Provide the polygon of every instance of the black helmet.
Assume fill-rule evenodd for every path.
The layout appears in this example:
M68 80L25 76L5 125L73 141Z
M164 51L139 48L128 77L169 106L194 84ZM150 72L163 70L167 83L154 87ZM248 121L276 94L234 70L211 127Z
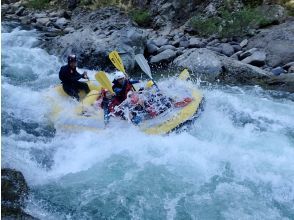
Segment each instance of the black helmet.
M70 55L68 55L68 63L75 62L77 61L76 55L72 54Z

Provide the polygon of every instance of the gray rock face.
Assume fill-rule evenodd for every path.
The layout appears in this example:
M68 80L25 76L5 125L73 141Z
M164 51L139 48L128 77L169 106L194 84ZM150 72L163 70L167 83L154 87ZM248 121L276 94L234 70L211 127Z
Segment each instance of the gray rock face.
M259 34L250 39L247 48L251 48L255 47L264 49L267 55L266 59L266 63L271 66L274 67L278 66L282 66L287 63L293 61L294 55L294 21L289 21L285 23L274 27L269 29L261 30Z
M174 58L175 58L177 54L174 50L168 49L164 51L151 58L150 63L154 64L158 64L164 62L169 62Z
M243 63L249 64L260 67L261 65L262 67L265 63L266 57L266 53L263 51L256 51L251 55L242 60Z
M113 65L110 61L108 57L109 52L116 50L120 53L126 70L131 70L135 67L134 55L138 53L143 53L146 45L146 33L140 29L132 26L132 24L128 17L117 9L113 8L105 8L94 11L88 12L74 10L72 17L72 21L71 23L76 31L52 39L50 38L44 43L44 47L49 50L50 53L57 54L65 58L70 53L75 53L78 57L78 62L84 67L93 69L102 68L106 70L106 71L114 69Z
M213 79L215 78L221 73L222 69L222 65L219 58L216 54L209 50L205 49L190 49L180 56L175 59L173 63L176 67L184 68L188 68L189 69L194 73L201 74L205 78L209 79Z

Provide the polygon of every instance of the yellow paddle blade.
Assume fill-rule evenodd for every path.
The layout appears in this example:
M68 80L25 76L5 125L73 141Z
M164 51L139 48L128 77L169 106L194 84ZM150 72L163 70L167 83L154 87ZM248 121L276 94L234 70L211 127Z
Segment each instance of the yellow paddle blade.
M109 58L116 68L124 73L126 73L122 60L117 51L113 51L109 54Z
M187 69L185 69L180 73L179 78L180 79L184 81L188 79L190 76L190 75Z
M102 71L100 71L96 73L95 76L96 80L101 84L101 86L109 91L113 94L114 94L114 92L112 88L112 85L110 81L106 75L106 73Z

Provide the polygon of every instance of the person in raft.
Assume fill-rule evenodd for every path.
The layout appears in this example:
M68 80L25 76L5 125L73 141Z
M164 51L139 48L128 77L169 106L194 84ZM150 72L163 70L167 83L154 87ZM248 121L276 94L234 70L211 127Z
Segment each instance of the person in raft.
M82 74L78 73L76 69L77 65L77 60L75 55L69 55L68 58L68 64L64 66L62 66L59 72L59 77L62 82L63 88L66 93L79 101L79 90L84 90L88 94L90 90L87 84L87 83L78 81L82 78L87 79L89 79L86 72Z
M117 116L123 116L120 111L118 112L115 111L115 107L121 104L127 97L128 92L132 91L133 89L133 84L141 82L138 80L128 80L125 76L123 72L117 71L114 77L113 84L112 88L115 93L115 95L110 104L109 103L109 108L110 112L114 112Z

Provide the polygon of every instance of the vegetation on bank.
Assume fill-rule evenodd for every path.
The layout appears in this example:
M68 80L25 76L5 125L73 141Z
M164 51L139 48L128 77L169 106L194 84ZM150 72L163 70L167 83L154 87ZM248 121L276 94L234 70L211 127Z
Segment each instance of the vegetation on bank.
M44 9L48 7L50 2L50 0L28 0L26 4L26 5L28 8L39 9Z
M238 11L231 11L225 8L220 9L218 16L207 18L201 16L196 16L191 19L190 24L193 29L199 34L203 36L209 36L214 34L219 37L225 37L240 36L248 34L251 29L263 27L271 23L271 21L257 8L244 7L246 8L241 9Z
M133 10L129 13L130 15L133 20L134 21L140 26L145 27L149 26L151 22L151 16L149 12L147 11L149 10L139 9L135 9Z

